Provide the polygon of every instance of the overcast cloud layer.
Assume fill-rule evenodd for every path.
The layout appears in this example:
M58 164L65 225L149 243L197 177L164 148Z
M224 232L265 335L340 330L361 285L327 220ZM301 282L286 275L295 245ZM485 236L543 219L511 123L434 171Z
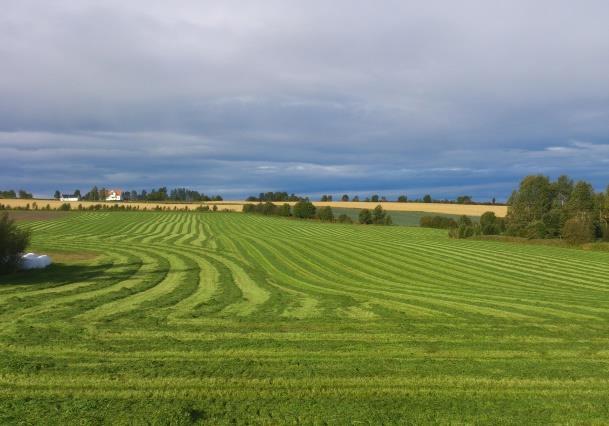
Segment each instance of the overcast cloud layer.
M4 0L0 17L0 188L25 188L47 197L55 190L87 189L93 185L139 189L163 185L188 187L233 198L268 190L285 190L302 194L374 193L419 195L429 192L438 197L471 194L480 199L505 199L523 175L531 173L563 174L592 181L599 190L609 183L609 3L605 1L376 1L197 1L187 2L133 1L50 1Z

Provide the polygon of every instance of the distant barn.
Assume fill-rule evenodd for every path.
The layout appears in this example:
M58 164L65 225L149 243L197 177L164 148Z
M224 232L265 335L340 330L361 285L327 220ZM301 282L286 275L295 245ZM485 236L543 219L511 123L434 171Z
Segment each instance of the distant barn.
M61 194L60 201L65 202L75 201L79 201L80 199L80 197L75 194Z

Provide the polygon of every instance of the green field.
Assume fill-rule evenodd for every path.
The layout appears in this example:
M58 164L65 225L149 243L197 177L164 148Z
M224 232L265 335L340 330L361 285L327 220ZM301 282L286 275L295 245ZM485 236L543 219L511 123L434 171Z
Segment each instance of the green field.
M230 213L97 213L74 213L55 219L19 223L34 230L33 249L53 253L58 262L49 269L0 277L0 424L52 424L232 423L296 424L463 423L490 424L609 423L609 253L497 242L448 239L445 231L418 228L341 225Z

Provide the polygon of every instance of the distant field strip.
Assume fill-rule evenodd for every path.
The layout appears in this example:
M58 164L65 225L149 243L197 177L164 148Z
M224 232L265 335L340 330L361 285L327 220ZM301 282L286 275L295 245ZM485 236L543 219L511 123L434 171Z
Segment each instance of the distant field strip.
M97 423L199 423L462 423L608 423L609 414L609 253L549 247L448 239L444 230L329 224L232 213L156 212L71 212L51 219L19 222L33 231L33 249L40 252L93 252L99 257L56 264L47 270L15 274L0 279L0 423Z
M492 211L499 217L505 217L507 213L507 206L499 205L474 205L439 203L418 203L410 202L406 203L388 202L343 202L339 201L327 202L314 201L315 206L329 206L339 209L373 209L379 204L388 211L401 212L414 212L433 213L449 215L458 215L479 216L488 211ZM129 202L77 201L79 202L68 202L74 210L81 204L84 208L100 204L108 207L117 206L129 206L143 210L152 210L159 208L171 210L178 209L194 210L201 205L216 206L221 210L241 211L244 204L249 202L242 201L203 202L199 203L180 203L164 202L160 203L150 202ZM57 200L0 199L0 204L22 208L36 202L39 208L43 208L48 205L52 208L57 208L65 203ZM282 202L275 202L276 205L285 204ZM294 201L288 204L294 205Z

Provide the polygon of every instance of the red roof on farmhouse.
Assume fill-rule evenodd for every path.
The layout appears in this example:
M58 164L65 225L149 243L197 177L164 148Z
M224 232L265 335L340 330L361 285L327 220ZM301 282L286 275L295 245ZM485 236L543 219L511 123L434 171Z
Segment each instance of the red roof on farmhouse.
M110 192L113 192L117 195L122 195L122 190L118 190L112 189L114 190L110 190Z

